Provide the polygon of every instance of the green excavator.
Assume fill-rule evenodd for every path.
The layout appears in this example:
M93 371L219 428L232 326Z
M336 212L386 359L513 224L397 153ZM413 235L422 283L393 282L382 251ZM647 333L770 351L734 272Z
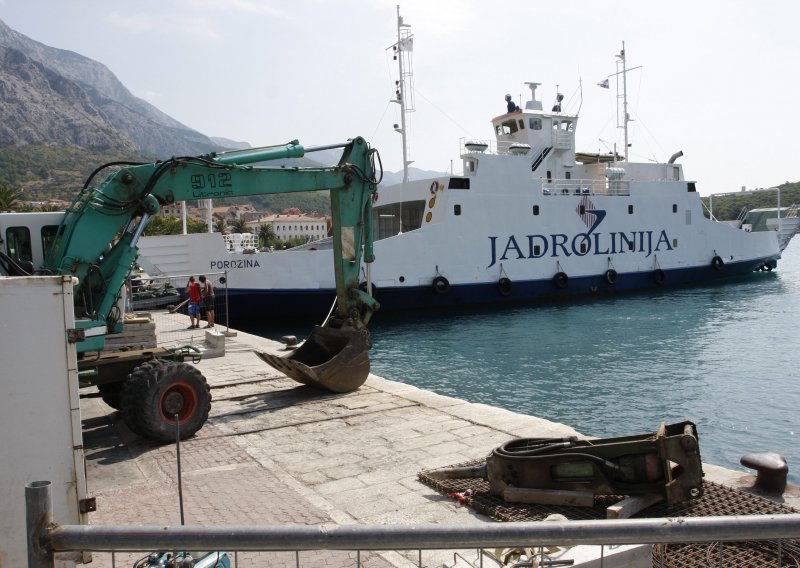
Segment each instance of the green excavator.
M188 157L176 157L152 163L114 162L93 171L82 190L55 224L35 227L38 214L53 217L54 213L22 214L1 224L32 224L28 234L41 235L42 244L35 237L27 244L43 248L41 265L19 262L20 242L8 243L4 252L0 245L0 275L73 275L76 328L69 333L69 340L77 344L81 385L95 385L105 401L118 409L129 428L145 437L161 441L174 441L177 428L182 439L193 435L204 425L210 409L211 395L206 380L196 368L184 361L197 355L184 349L157 349L111 353L104 352L105 336L122 330L119 305L121 290L138 256L137 242L151 218L164 206L180 201L320 190L330 191L336 290L335 309L322 325L314 328L303 345L287 356L257 353L264 361L301 383L336 392L348 392L361 387L369 373L368 351L371 346L367 325L378 304L368 292L359 287L362 264L374 262L371 207L378 182L375 165L378 154L360 137L338 144L304 149L296 140L282 145ZM328 167L269 167L272 160L302 157L312 151L342 149L338 164ZM94 186L98 174L110 168L111 174ZM21 231L4 231L7 235L21 235Z

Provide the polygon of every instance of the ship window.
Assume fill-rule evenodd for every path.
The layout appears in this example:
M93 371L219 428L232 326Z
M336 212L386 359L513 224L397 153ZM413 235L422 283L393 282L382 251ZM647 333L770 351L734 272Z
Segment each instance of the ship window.
M533 205L533 215L539 215L539 205Z
M677 204L673 204L672 208L672 212L675 213L677 213Z
M52 245L55 240L58 229L58 225L42 226L41 233L43 256L47 255Z
M635 243L632 241L628 243L628 245L629 251L633 252L635 248Z
M677 239L673 239L673 248L677 248L678 244L678 240Z
M519 128L521 130L525 129L524 128L524 121L521 119L518 120Z
M694 182L688 182L687 185L687 191L690 192L696 192L696 187Z
M565 179L570 180L571 178L571 173L570 171L566 171L565 174Z
M513 119L504 121L504 122L497 126L497 134L502 135L508 135L513 134L518 131L517 121Z
M405 278L404 276L400 276L399 279L400 283L401 283L405 282Z
M538 257L541 256L541 245L534 245L534 257Z
M470 181L468 178L456 177L450 177L448 184L448 189L470 189Z
M680 181L680 168L676 166L677 167L673 167L673 181Z
M548 182L552 182L552 175L551 171L548 170L547 173L547 180Z
M585 254L587 251L587 245L585 241L582 241L580 247L580 251Z
M561 122L561 130L569 132L572 132L574 128L573 123L572 121L566 121L566 120Z
M529 121L529 128L533 130L541 130L542 128L542 123L541 119L537 118L530 118Z
M469 159L465 159L464 162L464 170L466 174L474 174L477 168L477 163L475 160Z
M18 262L28 262L32 261L32 252L30 232L27 227L9 227L6 231L7 251L8 255Z
M585 215L586 213L586 206L583 204L582 203L579 207L579 214L581 215Z
M633 205L628 205L628 214L633 214L634 209Z
M461 205L459 204L454 204L454 215L458 216L461 215Z

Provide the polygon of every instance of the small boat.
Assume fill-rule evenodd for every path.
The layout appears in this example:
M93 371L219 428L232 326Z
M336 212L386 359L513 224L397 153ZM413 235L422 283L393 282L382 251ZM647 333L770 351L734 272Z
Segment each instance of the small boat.
M164 308L170 305L178 305L181 301L181 296L179 292L169 281L161 280L157 282L151 278L148 274L141 272L135 272L130 276L131 292L131 306L133 310L150 310Z

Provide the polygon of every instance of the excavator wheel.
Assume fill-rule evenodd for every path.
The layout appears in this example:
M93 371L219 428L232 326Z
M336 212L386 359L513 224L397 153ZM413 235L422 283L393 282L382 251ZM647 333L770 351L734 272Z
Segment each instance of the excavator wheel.
M204 425L210 410L211 396L209 387L203 375L194 367L186 363L179 363L162 360L153 360L140 365L129 375L122 392L121 401L121 415L127 426L134 432L143 437L162 442L170 442L176 440L175 416L177 413L181 440L191 437Z

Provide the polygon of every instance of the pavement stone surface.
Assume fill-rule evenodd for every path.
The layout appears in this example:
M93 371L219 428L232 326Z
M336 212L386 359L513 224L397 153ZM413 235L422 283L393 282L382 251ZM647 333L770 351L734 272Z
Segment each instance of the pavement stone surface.
M192 525L341 524L483 523L493 521L461 506L416 480L420 470L449 465L484 456L511 437L558 437L578 434L568 426L446 397L371 375L359 391L343 394L323 393L296 383L258 360L253 350L281 351L281 344L239 332L225 340L225 356L205 359L196 364L211 385L213 400L209 422L192 438L181 443L180 450L185 523ZM82 398L85 454L89 493L97 498L97 511L90 515L91 524L180 525L176 446L160 445L135 437L99 397ZM276 553L238 553L235 566L357 566L376 568L417 565L417 551L390 552L291 551ZM184 330L185 321L180 316L153 312L160 344L200 344L200 330ZM94 553L93 567L130 566L141 554Z

